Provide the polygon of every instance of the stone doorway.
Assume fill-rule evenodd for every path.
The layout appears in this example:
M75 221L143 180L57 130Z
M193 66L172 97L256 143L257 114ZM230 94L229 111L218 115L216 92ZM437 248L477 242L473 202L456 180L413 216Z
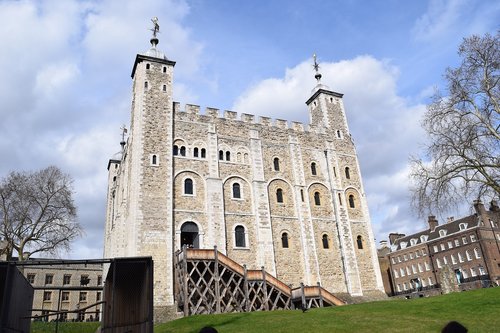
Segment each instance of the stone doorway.
M193 222L185 222L181 227L181 248L185 245L189 248L199 248L199 233L198 226Z

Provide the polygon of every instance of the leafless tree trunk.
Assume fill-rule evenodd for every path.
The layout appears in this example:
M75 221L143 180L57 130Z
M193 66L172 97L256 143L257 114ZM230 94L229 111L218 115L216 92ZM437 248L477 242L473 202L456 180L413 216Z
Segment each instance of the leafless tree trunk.
M53 165L49 167L35 172L12 172L0 182L0 235L6 242L7 246L4 250L9 260L17 252L19 260L26 260L33 254L42 252L54 254L61 249L69 249L71 241L78 237L82 234L82 228L76 220L76 210L72 197L73 193L71 177Z
M410 178L414 206L421 216L433 211L444 212L467 200L483 198L497 199L500 194L500 109L499 105L500 89L500 30L496 35L474 36L465 38L459 49L459 54L462 58L462 63L458 68L446 70L445 77L448 84L446 97L437 92L424 117L423 124L429 139L424 158L412 157Z

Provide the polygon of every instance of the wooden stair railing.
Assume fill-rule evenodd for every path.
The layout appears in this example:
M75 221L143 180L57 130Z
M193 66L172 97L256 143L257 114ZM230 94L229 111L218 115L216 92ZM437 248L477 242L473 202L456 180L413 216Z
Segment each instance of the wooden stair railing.
M184 247L175 254L175 293L178 306L185 316L196 314L230 312L244 312L262 310L305 308L339 305L344 305L345 303L320 286L305 286L301 284L300 290L292 288L265 271L263 266L261 270L249 270L215 249L195 249Z

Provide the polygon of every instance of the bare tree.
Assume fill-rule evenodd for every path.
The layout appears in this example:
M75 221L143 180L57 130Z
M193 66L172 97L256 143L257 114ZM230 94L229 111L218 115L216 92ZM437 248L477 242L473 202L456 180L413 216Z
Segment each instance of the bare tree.
M423 126L428 135L428 143L426 147L424 159L412 157L410 175L413 204L421 216L433 210L443 212L472 199L486 198L497 199L500 194L500 109L499 105L500 89L500 30L496 35L472 36L463 40L458 52L462 59L461 65L457 68L448 68L445 73L448 91L444 96L437 92L427 110L423 120Z
M73 193L71 177L53 165L35 172L12 172L0 181L0 235L7 245L4 251L9 261L16 251L20 260L26 260L33 254L42 252L54 254L61 249L69 249L71 241L78 237L82 234L82 228L76 220L76 209L72 197Z

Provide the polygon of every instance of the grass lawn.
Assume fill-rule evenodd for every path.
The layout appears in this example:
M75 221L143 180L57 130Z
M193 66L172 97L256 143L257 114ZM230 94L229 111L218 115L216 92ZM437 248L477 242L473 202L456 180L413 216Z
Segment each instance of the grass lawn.
M58 328L58 333L94 333L100 325L100 322L60 322ZM56 322L33 322L31 325L31 333L55 333Z
M336 307L312 309L303 314L301 310L289 311L259 312L193 316L154 326L156 333L196 333L204 326L213 326L221 333L234 333L243 332L254 333L263 332L267 333L312 332L316 333L329 332L440 332L441 328L449 321L456 320L468 328L469 332L500 332L500 287L456 293L434 297L409 300L392 300Z

